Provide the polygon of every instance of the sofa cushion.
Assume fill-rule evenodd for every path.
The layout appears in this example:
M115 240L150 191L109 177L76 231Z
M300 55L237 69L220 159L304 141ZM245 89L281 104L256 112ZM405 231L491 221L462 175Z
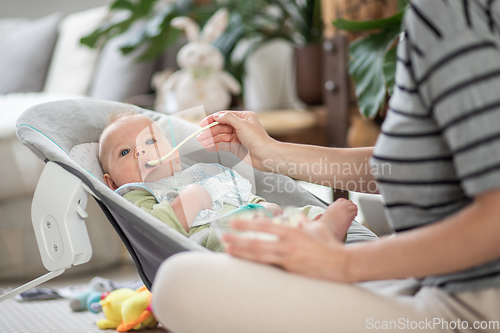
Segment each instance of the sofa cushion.
M103 48L100 54L89 96L94 98L118 101L123 101L132 96L149 93L151 89L150 84L151 78L155 69L156 61L152 60L144 61L137 61L137 57L144 51L144 48L140 48L129 54L123 55L120 49L125 43L138 34L146 22L136 22L128 31L111 39Z
M0 94L4 94L14 92L40 92L43 88L54 47L57 37L57 26L61 19L61 14L57 13L35 20L24 19L20 18L14 19L0 19L0 26L0 67Z
M92 32L105 18L108 11L107 7L98 7L88 10L72 14L66 17L61 21L59 29L59 37L57 41L44 90L46 93L66 94L87 95L98 58L99 50L90 48L84 45L80 44L80 38Z
M44 163L20 142L16 135L16 120L25 110L37 104L51 101L67 99L77 99L83 97L72 95L60 95L37 93L14 93L10 94L0 95L0 197L0 201L19 197L32 195L43 167ZM0 211L0 221L2 221L2 215Z

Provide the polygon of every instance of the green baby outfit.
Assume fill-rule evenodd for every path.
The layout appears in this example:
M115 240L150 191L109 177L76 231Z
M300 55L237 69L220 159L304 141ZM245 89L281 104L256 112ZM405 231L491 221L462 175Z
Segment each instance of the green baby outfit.
M188 232L185 231L175 214L170 204L166 201L158 203L154 195L150 192L144 189L136 189L124 195L125 200L126 199L182 234L210 250L216 252L223 252L223 247L211 228L210 224L206 224L199 226L191 227ZM324 209L316 206L306 206L301 208L296 208L311 220L315 219L324 212ZM221 212L221 216L223 216L238 208L238 207L225 203ZM249 204L257 204L260 202L266 202L266 200L258 196L252 195L249 200Z

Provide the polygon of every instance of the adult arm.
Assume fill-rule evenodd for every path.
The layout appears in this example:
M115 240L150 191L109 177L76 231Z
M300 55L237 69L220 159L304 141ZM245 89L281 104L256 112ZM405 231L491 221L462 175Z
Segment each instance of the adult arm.
M372 147L362 148L333 148L280 142L270 137L260 123L255 113L247 111L225 111L206 117L199 125L204 126L215 121L221 123L198 135L198 140L207 150L212 151L216 149L230 151L241 159L246 161L258 170L286 175L298 179L344 190L373 193L378 193L378 188L372 175L369 162L373 149Z
M262 222L235 221L232 226L237 229L268 232L279 236L279 241L271 242L243 239L233 235L226 235L223 240L227 243L226 252L238 257L264 263L277 265L291 272L322 279L344 282L354 282L381 279L391 279L442 274L467 269L493 260L500 257L500 245L497 238L500 233L500 211L498 207L500 203L500 188L477 196L471 204L455 214L439 222L376 241L361 243L345 246L331 236L327 230L321 230L321 225L315 224L315 230L294 229Z

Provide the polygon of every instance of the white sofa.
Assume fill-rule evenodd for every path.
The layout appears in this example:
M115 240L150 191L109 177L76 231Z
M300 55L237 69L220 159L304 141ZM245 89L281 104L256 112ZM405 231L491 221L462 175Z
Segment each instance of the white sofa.
M0 19L0 93L0 200L0 279L28 279L45 273L36 243L30 216L32 195L44 164L19 142L15 134L15 122L19 114L32 105L51 100L86 97L122 101L129 97L150 92L150 79L158 64L154 61L138 63L134 60L134 55L123 57L118 48L126 36L115 38L98 51L79 45L79 38L95 29L109 14L104 6L62 17L58 13L37 20L17 19ZM118 237L94 201L90 199L88 208L89 216L87 224L94 252L93 257L88 264L70 269L68 273L104 268L124 260L125 252Z

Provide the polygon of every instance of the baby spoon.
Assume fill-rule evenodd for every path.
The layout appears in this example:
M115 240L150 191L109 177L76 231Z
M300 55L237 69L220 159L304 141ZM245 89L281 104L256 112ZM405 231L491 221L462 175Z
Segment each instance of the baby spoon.
M159 159L155 160L150 160L146 165L147 168L149 168L159 164L165 161L176 151L185 143L190 139L199 133L207 129L219 124L218 122L214 122L210 124L202 128L201 128L186 138L178 145L174 148L167 154Z

